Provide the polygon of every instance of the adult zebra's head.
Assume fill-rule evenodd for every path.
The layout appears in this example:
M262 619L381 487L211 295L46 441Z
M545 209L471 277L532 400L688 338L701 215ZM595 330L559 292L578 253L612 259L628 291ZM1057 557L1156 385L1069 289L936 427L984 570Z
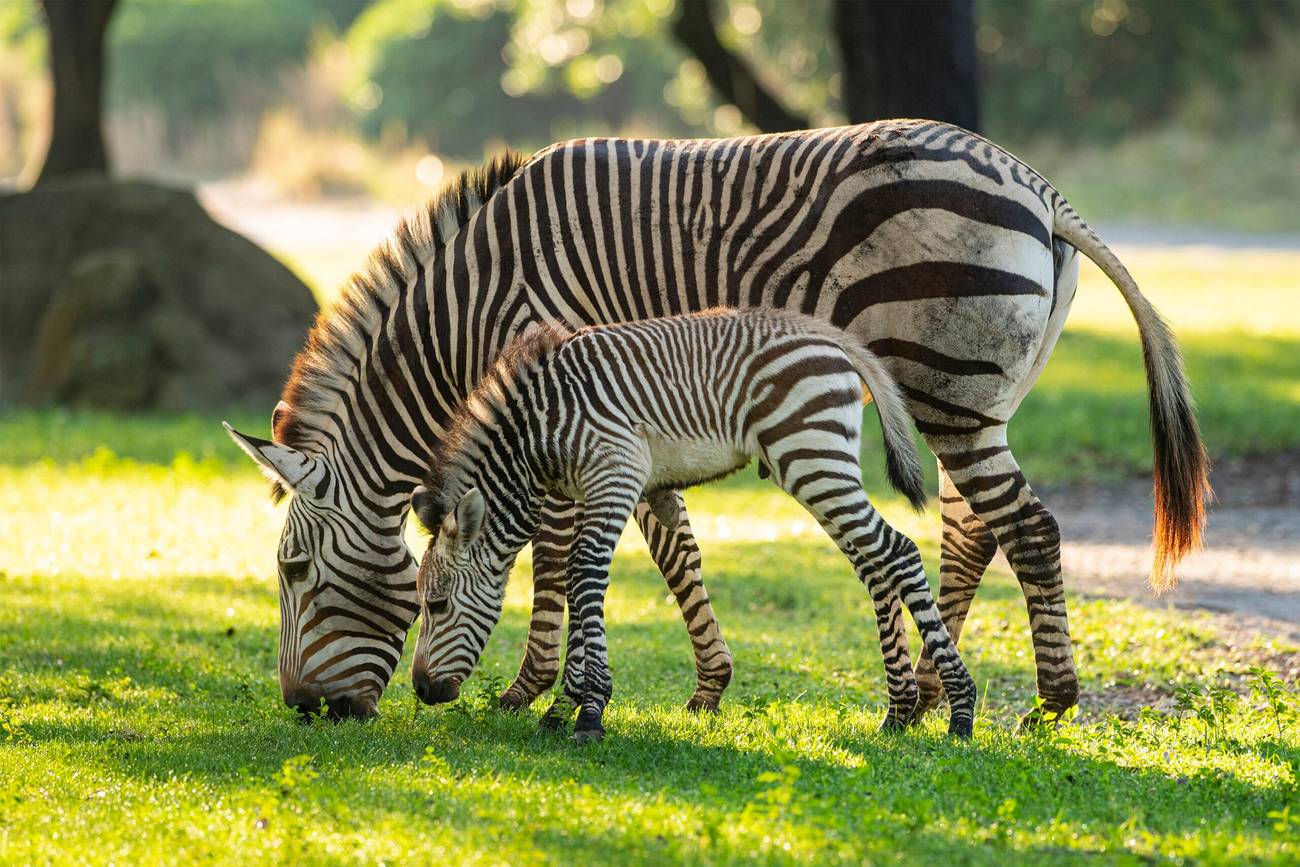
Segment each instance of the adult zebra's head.
M405 638L418 610L415 594L415 563L402 539L402 513L386 520L358 513L355 492L348 491L342 474L326 454L310 454L288 446L239 433L226 424L227 432L277 486L293 494L278 551L280 619L279 676L283 701L305 714L323 711L333 720L374 717L378 701L399 661Z

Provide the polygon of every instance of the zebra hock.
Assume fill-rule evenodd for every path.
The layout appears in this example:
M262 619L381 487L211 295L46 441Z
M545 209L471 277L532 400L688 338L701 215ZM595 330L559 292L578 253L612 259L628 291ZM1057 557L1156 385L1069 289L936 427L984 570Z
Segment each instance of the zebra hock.
M562 691L543 717L544 727L562 728L577 709L576 740L603 737L603 713L612 693L604 619L604 602L614 545L643 494L667 527L678 523L680 502L671 492L727 476L756 458L775 482L809 511L842 550L871 594L880 633L889 700L883 728L903 728L915 715L919 696L900 607L907 606L942 683L951 710L950 733L967 738L972 730L976 689L937 610L915 544L884 522L864 493L859 458L864 383L876 403L883 431L889 479L919 509L925 497L904 396L876 356L847 334L811 317L782 311L715 311L570 332L555 324L535 329L509 346L457 414L422 486L413 493L412 508L433 535L417 575L421 622L413 666L415 691L426 704L451 701L474 668L501 614L508 575L520 550L536 533L546 497L555 492L582 504L567 564L570 653Z

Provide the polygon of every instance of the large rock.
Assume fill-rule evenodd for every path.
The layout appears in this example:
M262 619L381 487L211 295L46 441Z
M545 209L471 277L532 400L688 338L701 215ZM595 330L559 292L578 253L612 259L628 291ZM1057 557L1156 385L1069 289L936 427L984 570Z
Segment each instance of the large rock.
M254 244L210 219L191 193L145 183L88 178L51 183L27 193L0 197L0 403L83 405L123 409L210 410L242 405L262 409L273 405L317 307L309 289L286 268Z

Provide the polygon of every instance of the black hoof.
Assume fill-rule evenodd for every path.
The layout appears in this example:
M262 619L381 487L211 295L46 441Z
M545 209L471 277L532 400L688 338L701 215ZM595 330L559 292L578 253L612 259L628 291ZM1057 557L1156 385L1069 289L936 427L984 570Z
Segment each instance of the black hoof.
M884 734L892 734L904 731L908 728L908 722L894 717L886 717L878 729L879 733Z
M950 736L964 740L968 740L972 738L973 732L973 720L965 719L955 719L950 719L950 723L948 732Z
M539 730L549 732L559 732L568 728L568 719L561 715L554 715L547 713L541 717L538 724Z
M1056 710L1045 707L1038 707L1026 714L1020 719L1017 730L1023 733L1038 731L1054 728L1061 722L1065 710Z
M599 727L592 729L579 729L575 731L572 737L575 743L580 744L593 743L602 740L605 735L605 730Z
M719 703L717 699L712 699L695 695L686 703L686 710L693 713L710 714L719 714Z
M498 697L498 708L503 711L510 713L516 714L530 705L532 700L521 693L509 690Z

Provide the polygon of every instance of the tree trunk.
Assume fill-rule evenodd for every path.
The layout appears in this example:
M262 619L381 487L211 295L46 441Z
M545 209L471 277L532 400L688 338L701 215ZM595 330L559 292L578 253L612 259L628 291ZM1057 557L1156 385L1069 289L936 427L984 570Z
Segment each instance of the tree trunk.
M672 31L677 40L700 61L710 83L722 100L734 104L746 120L763 132L778 132L809 127L809 120L789 110L758 81L753 71L744 60L734 54L719 40L714 22L716 0L679 0L677 16L672 24Z
M845 108L851 123L901 116L946 121L976 132L980 129L979 90L973 0L835 0L834 25L843 61L842 91Z
M104 70L104 41L108 24L117 0L42 0L49 34L49 52L53 83L53 118L51 142L37 184L58 176L84 172L107 173L108 164L101 126Z

